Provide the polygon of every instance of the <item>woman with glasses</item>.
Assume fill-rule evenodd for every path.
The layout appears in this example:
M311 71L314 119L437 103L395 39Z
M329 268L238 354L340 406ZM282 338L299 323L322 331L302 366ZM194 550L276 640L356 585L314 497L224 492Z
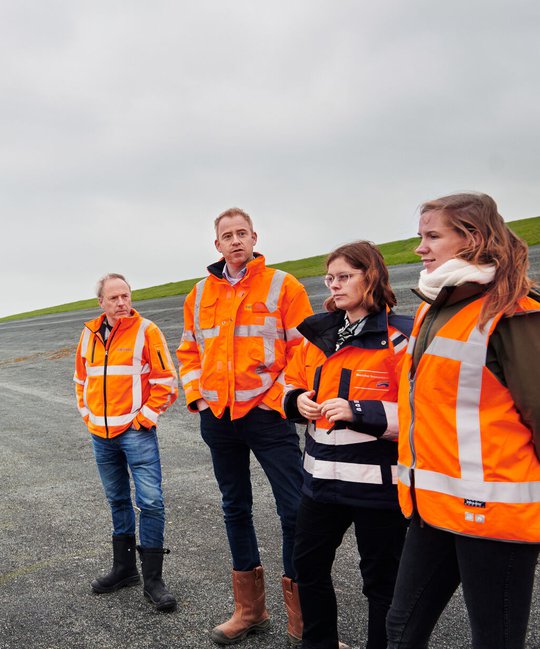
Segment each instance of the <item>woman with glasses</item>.
M528 276L528 246L507 227L492 198L484 194L465 193L447 196L424 203L420 210L420 244L416 250L424 265L419 282L419 293L424 301L418 310L400 384L399 493L401 507L411 522L402 558L394 599L387 619L390 649L426 649L435 624L461 582L472 631L473 649L520 649L524 648L540 539L540 426L540 295L531 291L532 283Z
M297 522L294 557L304 627L302 649L338 649L337 608L331 573L335 554L347 529L354 524L363 581L363 592L370 603L366 649L386 649L385 619L391 600L407 523L399 510L397 495L397 402L398 376L413 318L395 315L391 309L396 303L382 255L372 243L359 241L339 247L329 255L324 281L331 293L325 304L326 312L309 317L297 328L306 337L286 369L285 413L296 422L307 422L304 467L303 495Z

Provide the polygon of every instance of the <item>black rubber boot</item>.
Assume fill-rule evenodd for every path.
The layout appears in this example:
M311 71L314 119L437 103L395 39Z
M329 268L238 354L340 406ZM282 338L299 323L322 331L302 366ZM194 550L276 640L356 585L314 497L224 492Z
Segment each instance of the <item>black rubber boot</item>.
M144 594L156 607L160 611L175 611L177 603L173 595L167 590L162 578L162 572L163 556L170 553L170 549L158 548L145 548L136 546L141 558L144 589Z
M91 583L92 589L97 593L106 593L115 591L123 587L133 585L140 582L140 577L137 569L135 548L136 548L135 536L127 535L112 536L113 554L113 565L111 570L107 575L94 579Z

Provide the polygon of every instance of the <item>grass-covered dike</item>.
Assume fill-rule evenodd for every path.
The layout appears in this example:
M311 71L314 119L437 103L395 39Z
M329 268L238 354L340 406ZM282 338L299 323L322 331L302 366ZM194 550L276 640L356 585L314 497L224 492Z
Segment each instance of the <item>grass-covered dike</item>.
M418 262L418 256L413 252L419 241L418 236L407 239L380 244L378 246L384 256L386 264L390 266ZM198 277L141 289L137 289L132 292L133 301L187 294L201 277ZM289 272L298 278L312 277L324 274L326 254L293 261L287 261L270 265L276 268ZM29 318L43 315L88 309L97 307L97 298L83 300L12 315L0 318L0 322ZM508 226L531 246L540 244L540 216L508 222Z

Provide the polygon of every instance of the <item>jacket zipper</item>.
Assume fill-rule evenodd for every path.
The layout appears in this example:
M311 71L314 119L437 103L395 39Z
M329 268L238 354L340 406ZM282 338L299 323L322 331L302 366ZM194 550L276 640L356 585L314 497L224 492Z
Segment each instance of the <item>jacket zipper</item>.
M157 353L158 357L160 361L163 370L165 370L166 369L164 364L162 356L160 351L158 348Z
M411 463L409 479L410 481L410 490L413 507L413 516L415 511L419 515L417 505L415 490L415 477L414 470L416 466L416 454L414 444L414 422L415 418L414 401L415 378L410 379L409 388L409 403L411 414L411 419L409 431L409 444L411 452ZM423 526L423 520L419 517L421 526Z
M106 433L106 437L109 438L109 432L107 414L107 379L108 357L108 350L113 337L117 330L112 331L105 344L104 372L103 379L104 381L103 385L104 407L104 417Z

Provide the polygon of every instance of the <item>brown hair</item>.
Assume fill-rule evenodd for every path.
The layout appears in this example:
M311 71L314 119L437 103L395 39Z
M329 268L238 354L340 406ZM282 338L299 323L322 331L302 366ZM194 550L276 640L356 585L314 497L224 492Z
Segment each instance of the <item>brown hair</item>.
M114 273L108 273L99 279L96 285L96 294L98 298L101 298L103 293L103 288L106 281L113 279L119 279L125 282L131 293L131 288L128 281L122 274Z
M229 217L240 216L244 218L248 224L253 233L253 223L251 218L249 214L243 210L237 207L233 207L223 212L215 219L214 224L216 235L218 235L218 228L220 221L224 218Z
M528 245L510 230L499 213L496 203L490 196L480 193L458 193L423 203L420 208L421 214L431 211L441 211L446 219L448 225L464 236L465 246L456 256L477 265L482 264L494 264L496 268L495 278L488 287L485 301L480 315L479 324L481 330L491 318L502 310L505 315L511 315L516 311L518 300L527 295L534 283L527 275L528 267Z
M326 262L327 269L332 261L342 258L354 268L365 271L365 292L363 296L363 306L369 312L376 312L389 307L395 306L397 302L393 291L389 283L389 274L382 255L373 243L361 240L340 246L328 255ZM324 307L329 311L336 311L337 309L334 299L331 295L324 301Z

